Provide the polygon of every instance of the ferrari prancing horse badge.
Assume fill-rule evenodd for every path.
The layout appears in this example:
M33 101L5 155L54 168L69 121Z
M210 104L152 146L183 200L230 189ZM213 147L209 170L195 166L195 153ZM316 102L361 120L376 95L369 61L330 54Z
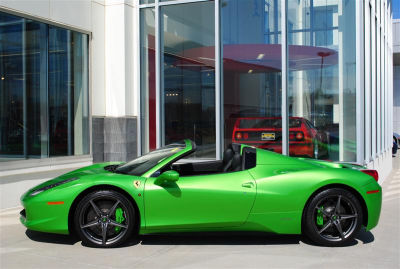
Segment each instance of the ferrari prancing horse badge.
M134 185L136 188L140 188L139 187L141 183L139 180L135 180L137 181L134 181Z

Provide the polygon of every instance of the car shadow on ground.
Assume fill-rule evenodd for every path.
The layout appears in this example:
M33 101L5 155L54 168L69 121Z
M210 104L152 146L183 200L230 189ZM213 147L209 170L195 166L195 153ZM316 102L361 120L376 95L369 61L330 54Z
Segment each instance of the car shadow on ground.
M139 237L140 244L145 245L279 245L300 244L300 242L308 245L317 246L305 236L297 235L281 235L265 233L243 232L238 233L234 232L216 232L214 233L183 233L151 235L144 235ZM361 230L356 238L347 243L346 246L353 246L359 244L367 244L374 241L374 235L369 231Z
M39 242L45 243L56 244L73 245L80 241L76 236L70 235L64 235L48 233L41 232L29 230L26 230L25 234L26 234L28 238L34 241Z
M299 244L301 240L301 236L297 235L271 235L263 233L247 233L239 232L241 233L231 232L209 232L205 233L201 232L199 233L181 233L167 234L145 235L139 237L140 244L145 245L269 245L292 244Z
M244 232L210 232L202 233L180 233L166 234L144 235L132 239L120 247L127 247L140 244L141 245L279 245L300 244L300 242L308 245L315 246L315 244L304 236L298 235L281 235L264 233ZM80 241L76 236L70 235L63 235L39 232L26 230L25 234L32 240L38 242L54 244L58 244L73 245ZM374 241L374 235L369 231L361 230L354 240L350 241L346 246L353 246L359 244L367 244Z

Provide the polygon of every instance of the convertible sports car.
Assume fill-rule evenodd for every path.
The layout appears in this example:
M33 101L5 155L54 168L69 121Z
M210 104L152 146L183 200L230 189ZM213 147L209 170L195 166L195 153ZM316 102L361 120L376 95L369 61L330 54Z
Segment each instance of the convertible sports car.
M232 135L232 142L244 143L255 146L259 148L267 149L278 153L282 152L281 134L282 130L282 121L281 117L241 117L236 120ZM325 158L329 155L327 146L328 144L328 135L324 132L318 130L311 122L304 118L298 117L289 117L289 152L291 156L305 157L318 159Z
M304 234L319 245L342 246L356 235L363 225L368 231L377 225L381 209L382 191L379 185L377 172L356 165L290 157L245 145L233 144L226 148L222 161L200 162L190 162L190 158L183 160L197 149L193 141L186 140L156 150L126 163L105 163L88 166L60 176L31 189L20 198L24 208L21 212L20 220L28 229L61 234L77 233L86 245L98 247L113 247L138 234L205 231L261 231L282 234Z

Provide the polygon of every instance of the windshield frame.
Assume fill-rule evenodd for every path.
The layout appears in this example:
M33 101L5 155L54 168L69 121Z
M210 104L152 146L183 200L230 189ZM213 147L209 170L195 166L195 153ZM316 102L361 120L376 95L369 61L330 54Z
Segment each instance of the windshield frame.
M175 152L175 153L159 160L157 164L156 164L144 171L141 175L137 175L120 171L118 171L119 167L121 167L140 158L159 150L165 148L169 146L173 149L173 145L179 143L173 143L169 144L143 155L136 158L126 163L120 165L116 170L117 173L120 173L128 175L146 177L150 177L153 173L176 159L180 159L182 155L183 156L186 156L188 152L192 151L194 147L192 141L188 139L184 139L184 144L182 144L175 146L180 149ZM184 146L180 148L179 148L180 146Z

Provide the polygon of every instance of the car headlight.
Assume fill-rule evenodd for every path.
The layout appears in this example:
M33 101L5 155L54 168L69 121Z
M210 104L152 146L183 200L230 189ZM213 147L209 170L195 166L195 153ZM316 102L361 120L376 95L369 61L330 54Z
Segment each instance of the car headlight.
M58 186L64 184L78 179L78 177L74 177L60 181L56 183L51 184L40 188L34 191L29 195L31 196L35 196L47 190Z

